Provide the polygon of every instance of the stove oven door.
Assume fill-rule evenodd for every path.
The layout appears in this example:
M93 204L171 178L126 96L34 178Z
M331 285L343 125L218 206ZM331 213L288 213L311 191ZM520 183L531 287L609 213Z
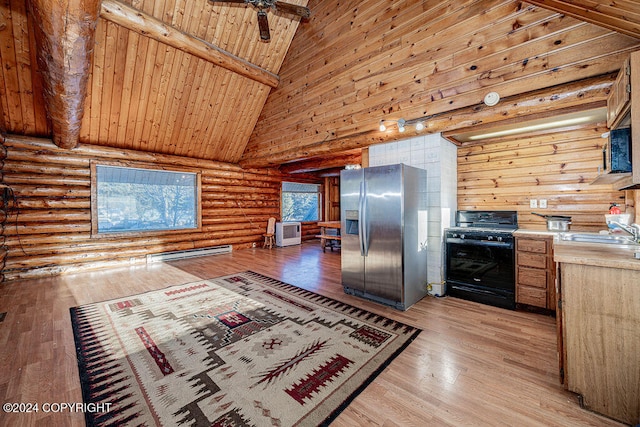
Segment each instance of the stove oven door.
M447 293L453 296L457 296L507 308L515 308L515 255L513 241L488 241L453 238L446 238L446 271Z

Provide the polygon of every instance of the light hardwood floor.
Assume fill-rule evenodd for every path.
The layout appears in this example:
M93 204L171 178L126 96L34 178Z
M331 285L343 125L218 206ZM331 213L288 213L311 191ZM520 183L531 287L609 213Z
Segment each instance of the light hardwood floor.
M339 426L481 426L617 426L621 424L579 408L577 396L563 390L558 380L554 318L527 312L505 310L453 298L426 298L404 312L343 294L340 282L340 251L323 253L317 241L284 248L242 250L227 254L150 265L90 272L47 279L0 284L0 313L8 313L0 325L0 401L5 402L40 403L81 402L81 393L69 313L70 307L139 293L199 279L251 270L422 328L424 332L365 389L332 425ZM0 411L0 426L80 426L84 424L83 415L66 413L8 414Z

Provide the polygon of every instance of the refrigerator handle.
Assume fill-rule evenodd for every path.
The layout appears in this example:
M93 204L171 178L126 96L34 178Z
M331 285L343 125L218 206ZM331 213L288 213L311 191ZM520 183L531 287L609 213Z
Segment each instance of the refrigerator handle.
M364 182L360 182L359 196L358 203L358 235L359 245L361 256L364 256L363 225L363 216L364 194Z
M369 241L369 237L368 233L369 229L367 212L368 208L368 192L367 183L365 180L363 183L362 208L361 212L362 226L362 248L361 253L364 257L368 256Z

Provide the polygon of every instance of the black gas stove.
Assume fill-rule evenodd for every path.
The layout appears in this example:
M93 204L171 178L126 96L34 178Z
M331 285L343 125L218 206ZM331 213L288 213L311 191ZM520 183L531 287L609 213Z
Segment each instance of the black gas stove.
M513 233L517 228L517 211L456 211L456 227L445 229L445 273L447 294L452 296L509 309L515 309L515 249Z

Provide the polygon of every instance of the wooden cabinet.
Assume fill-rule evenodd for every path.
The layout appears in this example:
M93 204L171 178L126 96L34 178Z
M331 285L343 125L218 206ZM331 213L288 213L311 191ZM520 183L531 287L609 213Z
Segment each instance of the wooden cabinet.
M555 264L553 260L553 238L546 236L534 237L530 236L524 237L517 236L516 241L516 302L546 309L555 310Z
M610 129L616 127L621 119L628 111L630 100L631 87L630 78L631 74L630 63L630 59L627 59L620 70L616 80L612 86L607 101L607 125Z
M640 51L632 53L622 67L607 99L607 124L610 129L631 126L631 153L632 173L601 174L594 182L596 184L612 184L614 188L621 190L626 189L640 189L640 124L640 70ZM636 94L635 99L631 94Z
M560 333L558 343L561 371L566 389L581 395L581 406L631 425L640 424L640 270L630 270L613 265L609 267L574 262L580 258L571 255L571 262L561 262L559 268L558 294L561 295L557 319Z

